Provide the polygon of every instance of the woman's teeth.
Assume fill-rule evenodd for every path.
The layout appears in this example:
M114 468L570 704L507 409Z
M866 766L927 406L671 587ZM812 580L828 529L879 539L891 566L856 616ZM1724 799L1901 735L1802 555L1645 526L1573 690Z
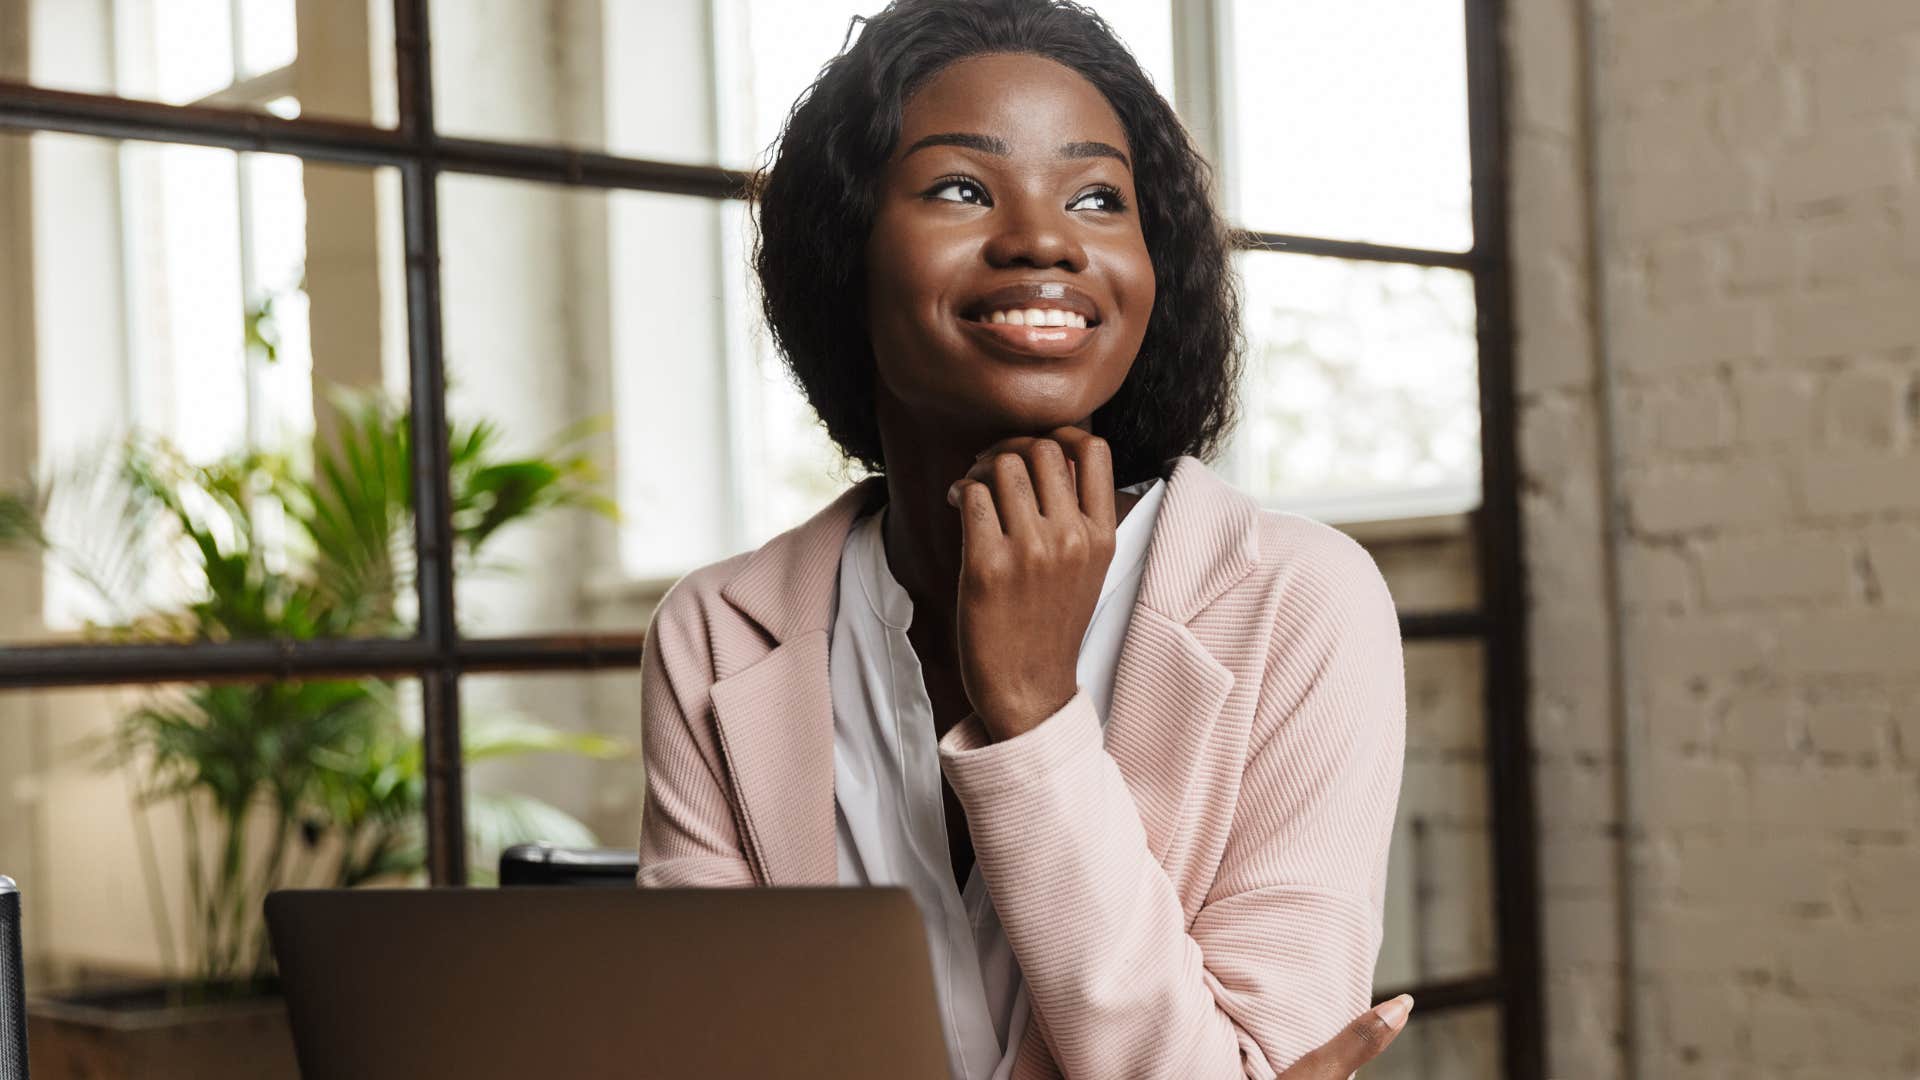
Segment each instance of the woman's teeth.
M1087 319L1080 314L1059 309L1008 309L993 311L981 321L998 324L1087 328Z

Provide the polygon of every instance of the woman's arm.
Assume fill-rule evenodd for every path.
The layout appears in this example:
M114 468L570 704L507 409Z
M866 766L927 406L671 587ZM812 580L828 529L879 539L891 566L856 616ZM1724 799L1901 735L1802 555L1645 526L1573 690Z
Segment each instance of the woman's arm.
M692 719L705 716L711 707L704 690L711 669L705 656L696 651L702 638L690 629L674 600L678 584L661 599L643 645L641 700L645 795L638 847L637 886L751 886L757 883L742 848L722 782L718 753L710 737L697 735ZM701 687L696 703L680 688Z
M1397 614L1384 581L1366 550L1336 534L1291 569L1290 601L1274 625L1237 807L1212 892L1189 928L1173 884L1150 853L1139 815L1084 689L1037 728L991 744L976 714L941 741L942 765L966 809L978 861L1058 1063L1066 1076L1271 1077L1321 1044L1367 1007L1380 941L1386 860L1401 782L1405 728L1404 670Z

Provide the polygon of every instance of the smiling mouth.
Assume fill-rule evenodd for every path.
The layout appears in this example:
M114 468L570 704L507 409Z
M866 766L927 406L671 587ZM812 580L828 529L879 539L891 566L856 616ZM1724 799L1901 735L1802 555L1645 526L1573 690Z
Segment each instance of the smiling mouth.
M1101 321L1096 317L1088 317L1078 312L1054 307L1010 307L974 312L964 316L968 321L993 325L1027 326L1039 328L1044 327L1069 327L1086 329L1098 326Z
M1039 359L1062 357L1076 352L1097 333L1100 321L1057 309L1041 309L999 310L961 320L971 333L1001 351Z

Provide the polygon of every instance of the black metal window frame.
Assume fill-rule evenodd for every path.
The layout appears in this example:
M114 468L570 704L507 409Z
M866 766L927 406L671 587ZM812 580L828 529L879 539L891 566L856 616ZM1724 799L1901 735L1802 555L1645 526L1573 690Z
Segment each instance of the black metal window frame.
M444 173L474 174L588 188L634 190L722 199L745 198L749 176L740 170L643 160L572 148L442 136L435 128L427 0L394 0L399 122L395 128L71 93L0 80L0 130L47 131L291 155L305 160L398 169L402 184L419 623L413 638L0 647L0 689L214 680L251 681L357 675L413 676L422 680L429 880L435 886L461 886L467 879L458 685L464 673L638 668L644 635L610 634L464 638L455 624L439 253L438 177ZM1457 269L1472 275L1476 305L1483 496L1472 518L1482 602L1477 609L1403 615L1402 634L1408 642L1477 638L1483 645L1488 791L1491 808L1496 940L1495 970L1480 976L1381 989L1379 996L1414 992L1423 1017L1474 1006L1497 1005L1502 1025L1503 1075L1512 1080L1544 1077L1544 1024L1535 824L1527 704L1525 587L1520 528L1508 210L1504 49L1505 0L1464 0L1474 244L1468 252L1453 252L1251 231L1241 232L1242 249Z

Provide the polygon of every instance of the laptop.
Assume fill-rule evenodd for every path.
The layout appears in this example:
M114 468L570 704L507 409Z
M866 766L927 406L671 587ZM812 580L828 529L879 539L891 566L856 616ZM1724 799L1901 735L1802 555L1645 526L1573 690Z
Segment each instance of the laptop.
M268 895L264 909L304 1080L382 1080L604 1077L881 1080L950 1078L921 916L909 893L900 887L834 888L612 889L597 885L504 888L281 890Z

